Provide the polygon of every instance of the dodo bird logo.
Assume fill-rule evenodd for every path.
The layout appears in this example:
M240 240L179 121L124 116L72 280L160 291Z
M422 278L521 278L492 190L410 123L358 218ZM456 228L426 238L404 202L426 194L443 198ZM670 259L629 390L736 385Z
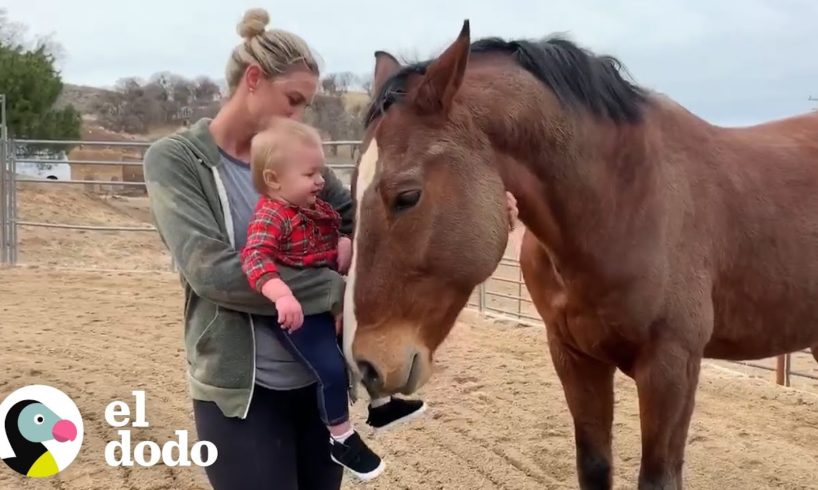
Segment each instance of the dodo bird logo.
M83 436L83 423L80 412L71 398L58 389L44 385L29 385L14 391L0 403L0 456L6 465L20 474L33 478L42 478L52 476L62 471L71 464L79 452Z

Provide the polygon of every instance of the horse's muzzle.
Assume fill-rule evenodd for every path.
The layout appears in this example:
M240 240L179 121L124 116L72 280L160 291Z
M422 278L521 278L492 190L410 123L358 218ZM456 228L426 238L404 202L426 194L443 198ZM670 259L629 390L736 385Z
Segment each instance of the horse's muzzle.
M370 394L376 394L382 396L400 393L408 395L414 393L429 377L424 375L426 371L422 355L414 350L398 368L384 376L374 363L361 359L357 360L357 366L362 382Z
M357 361L358 372L360 373L361 381L370 393L380 393L383 388L383 379L380 375L375 367L369 361Z

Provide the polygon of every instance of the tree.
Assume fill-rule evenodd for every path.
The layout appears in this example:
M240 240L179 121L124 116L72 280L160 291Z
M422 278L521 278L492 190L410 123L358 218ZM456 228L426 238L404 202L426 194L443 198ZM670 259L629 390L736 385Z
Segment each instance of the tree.
M218 84L206 76L200 76L195 81L194 96L197 104L206 105L217 102L221 94L221 90Z
M34 47L25 48L25 40L19 38L24 29L8 22L4 12L0 12L0 92L6 95L8 131L11 137L21 139L79 139L81 135L81 116L71 105L58 110L53 107L62 90L63 85L60 73L55 66L55 57L52 51L60 46L50 39L35 43ZM65 146L52 148L39 146L35 148L20 148L24 151L52 151L66 150Z
M20 23L9 20L5 9L0 9L0 45L15 45L21 43L24 38L27 29L26 26Z
M340 93L347 93L352 85L354 85L357 81L357 76L350 72L342 72L337 75L338 83L338 88Z
M358 76L359 82L360 80L361 89L369 95L372 96L372 90L373 78L371 74L364 74Z
M337 74L329 74L322 78L320 82L322 91L326 94L331 95L337 95Z
M99 101L95 109L100 124L107 129L114 131L144 134L154 128L172 125L187 125L191 119L207 116L212 118L218 110L221 91L216 82L205 76L200 76L193 80L167 71L153 74L147 81L134 77L120 79L116 84L114 93Z
M321 87L323 92L328 95L337 96L347 93L352 86L358 81L358 77L354 74L350 72L341 72L337 73L332 73L328 74L321 79Z
M342 97L337 95L317 94L309 111L305 115L305 121L317 128L331 140L346 140L359 139L362 135L362 128L360 122L359 114L347 110ZM337 157L338 146L332 146L331 153Z

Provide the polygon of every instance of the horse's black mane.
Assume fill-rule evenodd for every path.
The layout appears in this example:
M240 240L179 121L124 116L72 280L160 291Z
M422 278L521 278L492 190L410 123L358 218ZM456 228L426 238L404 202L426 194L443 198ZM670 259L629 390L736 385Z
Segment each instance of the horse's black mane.
M625 80L620 73L622 66L617 58L605 55L596 55L560 36L553 36L540 40L515 40L509 41L494 37L479 40L471 43L471 54L503 52L510 54L519 65L533 74L555 93L558 99L569 108L584 107L599 117L605 117L615 122L635 122L641 120L643 103L647 95L644 89ZM423 74L432 60L427 60L406 65L386 81L374 96L365 116L365 126L384 113L392 104L401 100L406 94L407 81L412 74Z

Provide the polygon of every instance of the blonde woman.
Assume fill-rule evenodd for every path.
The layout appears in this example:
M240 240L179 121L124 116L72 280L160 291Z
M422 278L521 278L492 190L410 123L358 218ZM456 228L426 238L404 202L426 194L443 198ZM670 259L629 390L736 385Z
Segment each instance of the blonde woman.
M269 19L266 11L254 9L247 12L237 28L244 41L235 48L225 70L230 97L215 118L199 120L186 131L158 140L145 155L144 171L154 222L179 268L185 293L184 336L190 389L199 439L212 441L218 448L218 460L205 470L214 489L339 489L342 481L342 467L331 460L330 435L319 413L315 378L280 342L272 329L279 329L274 304L250 286L241 266L240 253L245 244L248 224L259 195L254 188L249 167L251 139L275 117L300 118L315 94L319 76L318 63L303 39L286 31L265 29ZM336 310L342 302L343 278L328 268L316 274L282 266L278 269L302 307L304 315ZM369 424L378 427L404 420L423 409L421 401L390 398L372 401ZM322 196L342 217L341 232L351 233L353 215L351 195L331 170L325 169Z

